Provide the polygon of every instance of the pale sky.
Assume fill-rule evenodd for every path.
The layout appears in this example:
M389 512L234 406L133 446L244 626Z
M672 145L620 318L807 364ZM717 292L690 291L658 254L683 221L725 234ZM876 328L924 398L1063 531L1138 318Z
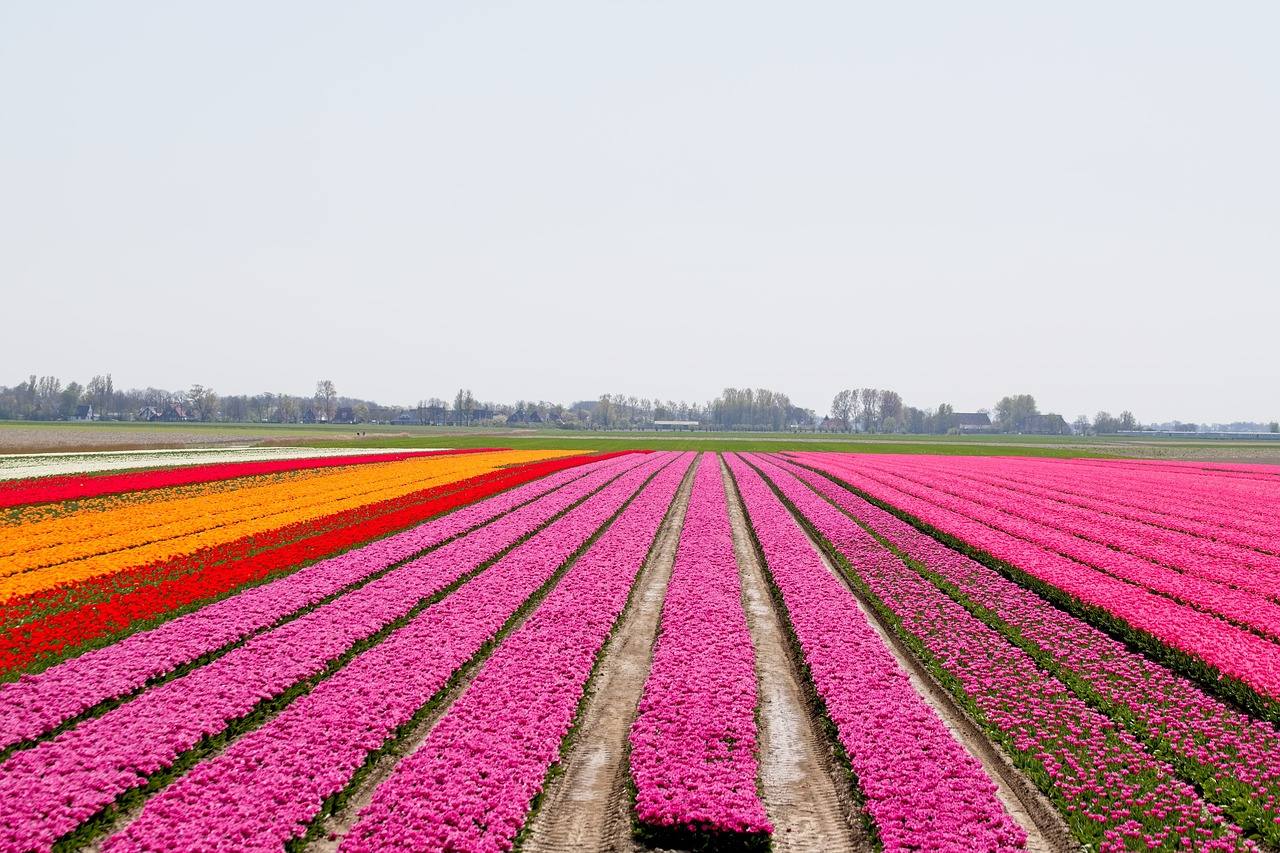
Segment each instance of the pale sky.
M182 388L198 381L225 393L313 390L316 378L332 377L341 393L403 404L469 386L481 400L578 399L609 392L705 401L726 384L774 387L822 413L842 386L896 388L910 405L977 409L1008 393L1033 392L1042 408L1067 415L1130 408L1144 421L1280 418L1280 4L1272 2L900 3L587 2L579 3L11 2L0 3L0 384L13 385L32 372L82 381L109 370L119 385Z

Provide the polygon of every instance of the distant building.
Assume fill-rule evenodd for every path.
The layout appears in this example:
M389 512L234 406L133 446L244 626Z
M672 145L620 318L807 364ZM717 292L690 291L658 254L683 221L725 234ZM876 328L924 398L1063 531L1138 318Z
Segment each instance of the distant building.
M168 406L165 410L160 419L167 422L193 421L195 417L185 405L179 403L175 403Z
M412 411L405 411L400 413L397 417L392 420L392 424L403 425L418 424L420 421L418 415Z
M302 419L302 423L309 424L323 423L327 422L327 418L323 412L319 412L313 408L308 408L303 412Z
M353 407L344 406L337 408L334 416L333 423L340 424L355 424L357 421Z
M992 432L992 425L989 414L985 412L956 412L951 416L954 428L960 432Z
M154 407L150 406L143 406L136 414L135 419L139 421L151 422L161 420L162 416L162 412Z
M1062 416L1058 414L1049 413L1032 415L1028 418L1023 432L1029 434L1054 435L1066 435L1071 433L1070 427Z
M539 414L537 410L522 410L512 413L507 419L507 424L517 424L540 425L544 422L543 417Z
M653 424L655 431L668 430L696 430L700 425L698 421L682 420L654 420Z
M90 421L95 419L93 407L91 404L83 404L76 407L73 419L80 421Z

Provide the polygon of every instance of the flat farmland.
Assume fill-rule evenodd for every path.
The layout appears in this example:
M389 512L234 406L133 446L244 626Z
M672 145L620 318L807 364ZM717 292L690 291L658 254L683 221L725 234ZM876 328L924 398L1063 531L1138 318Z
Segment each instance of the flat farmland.
M1277 850L1280 834L1280 467L1240 462L945 453L922 441L910 453L833 451L821 443L730 435L742 448L653 439L641 450L571 439L564 448L487 447L259 458L6 479L0 488L0 850L701 850L858 851Z

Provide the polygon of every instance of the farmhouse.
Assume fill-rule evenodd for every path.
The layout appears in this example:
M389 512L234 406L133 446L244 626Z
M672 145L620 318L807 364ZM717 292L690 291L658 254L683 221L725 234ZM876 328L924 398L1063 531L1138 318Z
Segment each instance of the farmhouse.
M985 412L957 412L952 415L955 430L962 432L992 432L992 425L989 414Z
M90 421L95 419L93 407L91 404L83 404L76 407L73 419L79 421Z
M159 419L166 422L173 422L190 421L195 419L193 415L187 407L180 403L173 403L168 406Z
M135 417L136 420L148 422L156 421L162 419L162 412L153 406L145 406L139 409Z

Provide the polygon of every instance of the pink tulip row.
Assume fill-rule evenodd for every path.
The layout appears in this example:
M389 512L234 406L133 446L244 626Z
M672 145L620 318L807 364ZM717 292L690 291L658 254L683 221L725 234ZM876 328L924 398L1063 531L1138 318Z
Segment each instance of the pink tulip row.
M1115 710L1108 713L1131 719L1148 743L1166 742L1174 755L1191 766L1195 778L1208 797L1230 809L1233 819L1275 844L1280 843L1280 731L1272 723L1256 720L1212 697L1186 679L1132 651L1103 632L1045 602L1040 597L844 489L826 487L822 491L850 515L958 589L966 598L995 614L1006 626L1080 679Z
M1057 465L1029 468L1029 473L1064 488L1083 490L1087 493L1098 491L1111 501L1157 509L1164 513L1252 531L1269 536L1274 535L1274 529L1267 526L1265 503L1274 503L1277 483L1243 483L1219 472L1182 468L1162 470L1148 466L1133 466L1122 460L1095 461L1089 460L1059 460Z
M926 485L871 466L848 467L848 463L843 463L840 473L870 481L882 487L889 487L1044 549L1105 573L1113 577L1274 638L1280 637L1280 605L1255 595L1224 584L1176 572L1090 540L1086 540L1043 523L1025 519L1018 514L1019 501L1011 496L1000 506L985 505L947 492L940 486Z
M790 473L756 456L766 474L839 552L868 589L900 622L900 631L915 639L939 668L955 679L963 695L1010 751L1042 772L1032 774L1065 811L1080 841L1105 852L1132 849L1181 849L1188 840L1201 850L1254 850L1238 828L1223 819L1221 807L1204 802L1190 785L1178 779L1171 767L1147 754L1133 737L1071 693L1064 685L1041 670L1026 652L1012 645L911 568L838 509ZM819 475L806 472L799 476L819 488L839 488Z
M651 476L673 460L675 454L655 454L533 536L439 602L427 608L380 643L362 653L264 725L239 739L220 755L201 764L148 801L136 821L104 843L107 851L216 849L279 850L285 841L302 836L328 798L344 790L360 766L447 685L450 678L484 648L513 616L600 527L609 521Z
M757 767L755 714L757 697L754 650L742 602L740 581L719 458L706 453L698 466L664 606L652 666L630 735L630 766L636 789L636 816L642 826L658 833L705 833L714 838L726 835L746 841L773 831L756 788Z
M1000 804L995 785L977 760L956 741L937 714L924 702L857 604L852 594L828 569L797 522L756 471L735 457L728 459L771 576L781 596L814 685L835 727L886 851L1004 851L1024 849L1026 836Z
M1012 459L1005 457L952 459L947 457L921 457L918 464L935 466L992 484L1020 490L1074 506L1272 555L1280 554L1280 534L1264 518L1250 519L1244 515L1245 508L1257 508L1258 496L1252 497L1241 506L1224 507L1222 488L1200 488L1194 491L1169 489L1120 471L1089 469L1085 470L1031 465L1034 460Z
M544 503L534 515L547 518L624 469L639 464L643 456L620 457L561 471L402 532L304 568L292 574L248 590L101 649L91 651L35 675L26 675L16 682L0 685L0 750L35 737L101 703L131 693L155 679L266 628L390 566L440 544L578 479L581 485Z
M982 509L1008 514L1177 571L1271 598L1280 597L1280 558L1251 549L1238 547L1078 507L1011 487L988 483L968 474L956 474L912 460L906 460L888 470L882 464L868 463L866 467L957 498Z
M551 516L617 474L611 469L591 474L391 572L322 607L255 637L223 656L179 678L142 692L133 700L101 716L86 721L30 749L16 753L0 766L0 851L45 847L157 772L208 737L225 731L230 722L252 713L261 702L279 696L304 679L314 677L354 645L409 614L416 605L542 526ZM648 461L596 495L595 505L615 499L619 490L649 467Z
M823 455L797 454L799 461L829 472L857 488L1071 596L1082 603L1104 611L1174 649L1193 656L1244 684L1264 697L1280 701L1280 646L1251 632L1120 579L916 495L861 474Z
M567 573L530 619L500 645L473 681L414 754L400 763L392 777L382 784L342 844L343 851L416 850L508 851L570 728L597 655L627 601L628 594L668 508L693 459L689 453L662 471Z

